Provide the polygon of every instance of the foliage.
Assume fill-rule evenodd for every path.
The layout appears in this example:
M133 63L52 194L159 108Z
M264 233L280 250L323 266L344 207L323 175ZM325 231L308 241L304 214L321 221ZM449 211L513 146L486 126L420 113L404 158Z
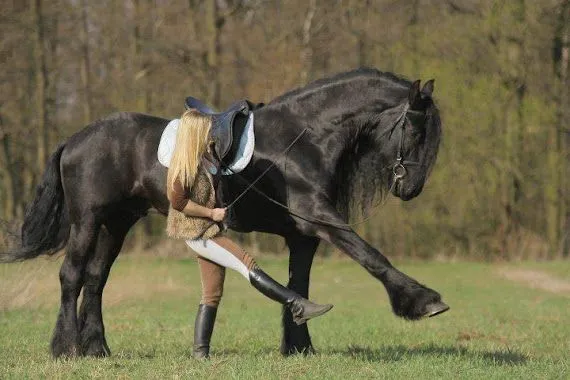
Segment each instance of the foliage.
M0 88L0 219L20 219L43 169L46 152L54 149L58 142L82 128L86 123L115 111L140 111L174 118L181 113L184 96L190 95L205 98L220 108L241 97L265 102L310 80L360 66L372 66L413 78L436 79L435 96L443 115L444 139L439 159L422 195L408 204L392 200L366 224L356 227L368 240L391 256L463 256L486 259L552 258L569 255L570 198L568 189L569 167L569 79L570 2L566 0L395 1L389 0L280 1L238 0L102 0L97 2L62 0L50 1L8 1L0 18L1 63ZM156 219L142 223L135 231L135 244L150 245L163 236L163 221ZM280 250L283 244L262 234L241 237L253 249Z

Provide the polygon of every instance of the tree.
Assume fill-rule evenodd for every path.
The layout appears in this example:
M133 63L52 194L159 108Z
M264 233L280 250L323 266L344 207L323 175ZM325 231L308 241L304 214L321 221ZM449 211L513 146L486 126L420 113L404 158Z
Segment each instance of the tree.
M48 82L48 72L44 49L45 41L45 26L42 7L43 7L43 0L32 0L30 3L30 12L31 16L34 21L33 40L34 61L35 65L35 97L38 127L37 128L37 168L38 172L43 172L49 155L49 141L47 104Z
M563 0L558 7L558 14L553 43L554 72L556 93L554 99L557 106L556 121L554 125L548 126L548 148L547 152L548 168L548 182L545 186L547 237L552 253L561 252L565 257L569 253L567 223L568 217L567 213L568 179L568 164L567 137L565 137L569 132L567 125L570 114L567 110L570 106L568 93L570 85L568 78L570 49L570 1Z
M91 82L90 78L91 74L91 66L89 50L89 32L88 9L87 0L82 0L81 5L81 23L80 32L82 49L81 50L81 75L83 91L83 116L84 124L89 124L92 120L92 110L93 110L91 94Z

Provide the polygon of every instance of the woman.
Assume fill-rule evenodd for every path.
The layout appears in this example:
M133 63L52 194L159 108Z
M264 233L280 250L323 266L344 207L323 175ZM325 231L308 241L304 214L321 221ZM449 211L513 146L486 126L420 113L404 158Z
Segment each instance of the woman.
M294 321L298 324L304 323L309 319L323 314L331 309L333 305L319 305L313 303L275 281L258 267L253 258L223 234L219 224L225 217L226 209L215 207L216 200L212 172L216 171L215 161L212 157L210 135L211 117L190 109L182 115L176 137L175 149L169 166L167 182L167 193L171 206L168 217L167 230L170 237L184 238L189 247L197 252L202 284L202 296L195 322L194 345L193 353L196 358L209 358L209 346L218 306L222 296L226 268L234 269L242 275L258 290L266 296L286 306L291 310Z

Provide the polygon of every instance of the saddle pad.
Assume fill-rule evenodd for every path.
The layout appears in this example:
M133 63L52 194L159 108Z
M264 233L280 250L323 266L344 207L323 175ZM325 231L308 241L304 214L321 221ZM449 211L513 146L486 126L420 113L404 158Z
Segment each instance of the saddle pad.
M252 111L248 117L246 125L239 139L237 152L233 161L229 164L227 168L222 169L222 175L229 175L241 172L249 163L253 155L255 145L254 122L254 116ZM178 128L181 119L173 119L167 125L162 134L158 148L157 154L159 162L165 167L169 167L175 147Z

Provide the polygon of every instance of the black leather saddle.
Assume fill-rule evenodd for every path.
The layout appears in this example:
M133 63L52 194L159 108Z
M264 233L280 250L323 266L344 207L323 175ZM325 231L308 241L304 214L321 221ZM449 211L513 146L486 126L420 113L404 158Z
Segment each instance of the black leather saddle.
M199 100L192 97L186 97L185 104L186 109L195 109L203 114L210 115L212 119L211 135L214 142L214 147L217 159L221 160L226 164L233 162L235 158L239 144L240 139L243 133L250 113L259 106L253 104L247 100L241 100L232 104L229 108L222 112L216 112Z

